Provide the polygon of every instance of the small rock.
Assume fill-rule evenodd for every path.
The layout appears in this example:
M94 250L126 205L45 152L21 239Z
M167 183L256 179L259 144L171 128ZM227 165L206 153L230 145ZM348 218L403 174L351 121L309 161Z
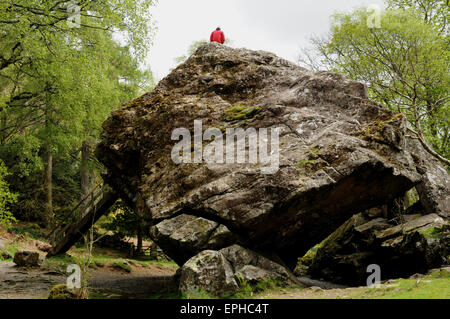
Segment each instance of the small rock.
M51 250L52 246L43 242L39 241L35 241L35 245L37 248L38 249L43 252L49 252Z
M19 251L15 253L13 262L18 266L21 267L34 267L39 266L39 253L30 251Z

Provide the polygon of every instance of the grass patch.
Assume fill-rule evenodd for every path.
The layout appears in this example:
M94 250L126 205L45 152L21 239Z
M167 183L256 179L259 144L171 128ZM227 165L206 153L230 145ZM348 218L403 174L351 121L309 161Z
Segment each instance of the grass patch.
M8 252L12 255L12 258L9 258L4 261L13 261L13 258L16 252L20 250L21 249L17 246L13 244L6 244L5 247Z
M67 255L60 255L49 258L46 258L42 264L53 270L63 272L65 273L68 265L74 264L78 264L78 262L77 258Z
M419 229L419 233L423 235L425 238L430 239L428 238L436 239L440 239L442 238L442 234L439 229L438 229L434 227L430 227L430 228L423 229Z
M38 225L33 225L29 227L20 227L14 226L9 228L8 231L9 233L13 234L26 236L31 238L37 240L45 239L47 235L41 231L38 229L40 229Z
M240 290L234 294L230 296L226 296L225 298L234 299L250 299L254 298L258 295L267 291L271 290L275 290L285 286L281 281L273 280L275 279L270 279L253 284L248 283L247 281L242 278L238 279L238 281L240 286Z
M110 266L115 269L122 271L124 271L131 274L132 270L131 266L127 263L123 261L114 261Z
M240 287L239 291L233 294L221 296L220 298L209 293L205 291L196 291L180 294L173 294L161 295L153 296L153 298L174 299L252 299L265 292L270 291L276 290L285 287L282 282L272 279L267 280L259 282L255 284L251 284L242 278L237 277L237 280Z
M352 298L367 299L450 299L450 273L444 270L440 271L438 270L420 279L400 279L393 281L389 284L384 284L379 288L366 289L362 292L352 296Z

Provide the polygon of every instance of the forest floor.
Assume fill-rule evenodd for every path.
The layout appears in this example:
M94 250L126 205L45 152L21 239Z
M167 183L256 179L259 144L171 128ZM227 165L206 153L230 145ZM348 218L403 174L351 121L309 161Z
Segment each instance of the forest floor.
M152 295L170 291L173 287L173 282L172 278L174 273L173 267L167 267L155 265L144 268L137 266L132 266L130 273L117 270L106 267L101 269L91 270L88 272L87 279L91 298L96 299L126 299L130 298L134 299L145 298ZM66 283L67 275L61 272L52 270L44 266L40 268L26 270L15 267L15 263L8 261L0 261L0 299L46 299L53 286Z
M35 251L39 253L41 261L40 267L26 269L18 267L12 262L12 258L5 260L0 260L0 299L43 299L47 298L51 289L56 285L65 284L69 275L66 271L69 264L86 265L82 280L86 281L89 288L90 298L97 299L110 299L147 298L154 295L173 293L174 285L173 277L178 267L175 263L166 261L155 261L145 257L137 259L131 259L127 257L127 253L113 249L101 248L94 249L93 254L89 261L86 257L86 249L73 247L65 256L56 256L45 260L45 253L37 249L36 244L45 242L41 238L37 239L35 234L19 234L8 233L3 230L0 234L0 245L12 254L19 250Z
M164 261L155 261L144 258L137 260L127 258L126 253L110 249L95 249L88 265L85 256L85 248L72 248L67 255L44 259L45 253L38 251L35 245L39 241L27 235L20 235L3 232L0 235L0 245L8 250L12 255L18 250L36 251L40 253L42 261L40 267L23 269L15 266L11 259L0 261L0 299L46 299L53 286L66 283L68 275L66 271L68 264L85 264L84 280L88 283L90 299L128 299L169 298L214 298L205 293L195 293L187 295L181 295L177 293L173 276L178 268L175 263ZM410 278L385 281L379 288L360 287L337 289L322 289L318 287L281 287L271 285L258 289L251 287L243 287L243 291L238 293L230 298L255 299L398 299L450 299L450 268L439 269L435 270L426 275L415 275Z

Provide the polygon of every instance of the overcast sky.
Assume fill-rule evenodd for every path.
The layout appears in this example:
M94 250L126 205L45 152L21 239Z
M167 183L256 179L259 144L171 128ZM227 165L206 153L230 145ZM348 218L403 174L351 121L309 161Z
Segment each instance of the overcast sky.
M306 45L310 37L328 32L330 24L330 16L337 11L346 13L356 7L377 4L383 7L383 0L225 0L221 1L213 0L159 0L159 4L154 7L152 13L158 29L147 61L159 81L165 76L176 66L174 59L185 54L193 41L209 39L210 33L219 25L225 33L225 36L231 38L233 47L243 47L256 50L264 50L272 52L288 60L295 61L301 47Z

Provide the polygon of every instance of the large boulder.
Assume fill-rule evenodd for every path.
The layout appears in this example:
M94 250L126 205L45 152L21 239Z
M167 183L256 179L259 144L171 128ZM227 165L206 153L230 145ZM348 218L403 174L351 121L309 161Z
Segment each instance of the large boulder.
M365 285L368 276L367 267L373 264L380 266L382 279L391 279L401 277L408 277L416 273L425 273L430 269L437 268L450 262L450 224L437 214L404 216L405 222L396 225L392 222L382 218L369 220L361 213L351 218L320 244L308 270L309 275L313 277L331 281L339 284L356 285Z
M151 237L162 246L159 246L176 262L181 265L193 256L204 250L210 250L219 249L225 246L233 244L237 241L237 237L224 226L212 221L202 218L184 214L173 218L165 220L151 228Z
M153 90L116 110L103 125L102 143L97 147L97 156L108 170L104 178L152 226L151 237L173 259L181 265L189 259L204 250L216 250L238 243L244 247L268 253L276 252L292 269L298 257L301 256L311 247L323 240L353 215L374 207L385 205L402 196L416 185L423 205L429 214L435 213L447 219L450 194L449 174L425 151L418 141L409 137L408 122L401 114L396 114L368 100L366 86L334 72L312 72L264 51L233 49L219 44L203 44L192 57L178 67ZM172 160L172 152L178 141L172 140L172 132L184 127L197 138L209 128L216 128L225 133L229 128L265 128L279 132L278 165L271 171L266 169L268 164L278 164L276 157L272 163L207 163L199 156L200 145L211 146L210 141L197 142L197 148L189 148L187 154L195 155L196 162L177 164ZM201 132L196 134L194 121L202 121ZM270 154L278 153L272 148Z
M214 295L221 296L235 293L244 284L255 284L270 280L274 280L284 284L299 284L294 275L281 265L253 251L237 245L234 245L217 251L205 250L188 260L179 271L180 280L179 287L181 292L186 293L196 291L205 291Z
M239 288L239 287L234 277L234 273L230 264L220 252L211 250L206 250L193 257L186 262L181 269L180 274L180 281L179 288L180 292L185 293L200 291L205 291L212 294L220 296L235 293Z

